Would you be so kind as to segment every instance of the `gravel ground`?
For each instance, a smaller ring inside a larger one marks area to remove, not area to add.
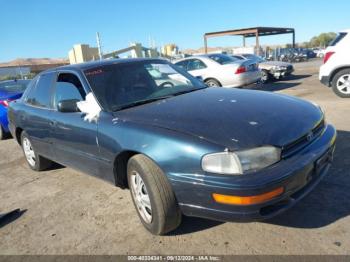
[[[350,100],[338,98],[330,90],[319,83],[317,76],[320,60],[296,64],[296,72],[286,80],[265,85],[262,89],[296,96],[318,103],[325,109],[328,121],[334,124],[338,131],[338,140],[334,164],[327,176],[312,193],[287,212],[271,220],[254,223],[224,223],[195,218],[185,217],[179,229],[167,236],[154,236],[148,233],[140,223],[131,201],[129,191],[116,188],[107,183],[68,168],[57,168],[49,171],[37,173],[30,170],[25,162],[20,148],[12,138],[0,142],[0,213],[18,208],[24,211],[20,216],[0,225],[0,254],[186,254],[343,254],[350,254],[350,118]]]

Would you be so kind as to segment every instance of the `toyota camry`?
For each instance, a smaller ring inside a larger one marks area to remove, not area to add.
[[[164,234],[177,228],[180,224],[182,215],[201,217],[223,221],[255,221],[275,216],[291,207],[313,189],[326,174],[332,160],[336,137],[335,128],[326,122],[322,109],[317,105],[294,97],[261,91],[207,87],[202,82],[175,65],[161,59],[117,59],[71,65],[42,72],[33,80],[21,99],[10,103],[8,112],[10,131],[21,146],[30,168],[37,171],[48,169],[53,161],[108,181],[116,186],[129,189],[138,215],[145,228],[154,234]]]

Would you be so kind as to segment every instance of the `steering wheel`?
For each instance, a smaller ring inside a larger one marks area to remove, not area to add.
[[[165,88],[163,87],[169,86],[170,87],[174,87],[174,84],[172,82],[166,81],[167,82],[162,82],[164,83],[160,84],[160,87]]]

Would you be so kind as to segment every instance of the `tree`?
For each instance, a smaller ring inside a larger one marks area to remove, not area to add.
[[[322,33],[319,35],[312,38],[311,39],[309,43],[310,47],[325,47],[336,37],[336,33],[332,32],[328,32],[330,33]]]

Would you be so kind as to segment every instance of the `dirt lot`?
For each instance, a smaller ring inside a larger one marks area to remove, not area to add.
[[[293,95],[318,103],[325,109],[328,121],[336,125],[338,132],[338,139],[334,165],[327,176],[311,194],[289,211],[278,217],[268,221],[253,223],[223,223],[194,218],[184,218],[181,228],[169,235],[160,237],[149,234],[140,223],[131,201],[128,190],[121,190],[97,179],[75,171],[69,168],[61,168],[39,173],[32,172],[27,166],[19,146],[11,139],[0,142],[0,213],[17,208],[27,210],[21,216],[5,225],[0,225],[0,254],[219,254],[350,254],[350,100],[338,98],[328,89],[320,84],[317,78],[319,61],[296,64],[296,73],[288,80],[265,85],[266,90]]]

